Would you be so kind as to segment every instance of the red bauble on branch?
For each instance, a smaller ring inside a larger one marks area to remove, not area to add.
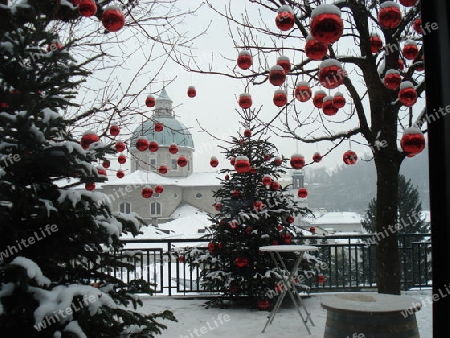
[[[272,182],[272,178],[269,176],[264,176],[262,179],[262,184],[266,186],[270,186]]]
[[[236,158],[235,157],[231,157],[230,159],[230,163],[233,167],[235,164]]]
[[[303,102],[304,102],[308,101],[311,97],[312,94],[311,89],[308,82],[300,81],[297,85],[294,92],[294,95],[298,101]]]
[[[405,67],[404,61],[400,58],[399,57],[398,64],[398,69],[401,71],[403,71]]]
[[[252,98],[250,94],[248,93],[241,93],[239,97],[238,103],[241,108],[246,109],[250,108],[252,105]]]
[[[148,140],[144,137],[139,137],[136,141],[135,147],[136,145],[137,150],[142,152],[147,150],[149,145],[149,144]]]
[[[160,132],[163,131],[164,127],[163,123],[159,122],[156,122],[154,125],[154,129],[156,132]]]
[[[241,195],[240,191],[236,189],[232,191],[232,196],[236,198],[240,197]]]
[[[323,104],[323,100],[327,95],[325,91],[321,90],[317,90],[314,94],[313,98],[313,102],[314,106],[318,108],[322,108]]]
[[[421,18],[417,18],[419,19],[414,20],[413,25],[413,29],[419,34],[423,34],[422,26],[422,22]]]
[[[419,128],[415,127],[410,127],[405,129],[404,133],[400,141],[400,145],[403,150],[408,157],[412,157],[422,152],[425,147],[425,139],[423,134]]]
[[[120,131],[120,129],[118,125],[114,124],[112,126],[111,124],[109,131],[111,136],[115,136],[114,137],[119,135]]]
[[[120,179],[124,177],[125,175],[124,171],[123,171],[119,169],[116,174],[116,177]]]
[[[275,166],[281,166],[283,162],[281,158],[277,156],[277,157],[274,158],[273,163]]]
[[[235,260],[235,262],[236,266],[240,268],[244,268],[244,267],[248,266],[249,262],[250,262],[248,258],[244,257],[237,257]]]
[[[80,143],[81,147],[85,150],[89,149],[90,145],[96,142],[99,142],[100,140],[99,136],[94,132],[92,131],[88,131],[84,133],[80,141]]]
[[[280,188],[280,184],[277,182],[276,181],[272,181],[272,183],[270,185],[270,189],[274,191],[278,191]]]
[[[391,69],[386,72],[386,73],[383,80],[384,85],[389,89],[393,90],[397,90],[399,87],[402,80],[401,78],[400,71]]]
[[[378,14],[378,20],[381,27],[385,29],[392,29],[396,28],[400,24],[402,17],[399,5],[392,1],[384,1],[380,6],[380,10]]]
[[[315,163],[319,163],[322,159],[322,157],[320,153],[319,152],[315,152],[312,158]]]
[[[287,5],[283,5],[281,6],[280,6],[277,12],[278,13],[275,19],[276,26],[281,30],[283,31],[287,31],[293,28],[295,22],[295,18],[294,13],[291,7]]]
[[[293,154],[291,157],[290,161],[290,165],[295,169],[301,169],[303,168],[305,164],[305,160],[303,155],[299,154]]]
[[[237,156],[236,160],[235,161],[234,168],[236,169],[237,173],[247,173],[250,169],[250,165],[249,158],[246,156]]]
[[[220,211],[221,210],[223,206],[222,203],[218,202],[217,201],[214,205],[214,207],[216,211]]]
[[[155,188],[155,193],[159,194],[163,193],[164,189],[165,188],[161,185],[156,185]]]
[[[156,100],[154,96],[150,94],[149,94],[146,99],[145,103],[147,107],[151,107],[150,108],[155,106],[156,102]]]
[[[81,0],[78,6],[78,10],[81,16],[88,17],[95,15],[97,11],[97,7],[96,3],[92,0]]]
[[[312,60],[318,61],[323,60],[323,59],[327,54],[327,45],[320,42],[315,39],[311,36],[308,36],[306,39],[305,52],[306,56]]]
[[[180,156],[177,160],[177,164],[181,167],[185,167],[187,165],[188,161],[188,159],[184,156]]]
[[[315,234],[316,232],[316,228],[313,226],[311,226],[309,230],[312,234]]]
[[[383,43],[380,37],[377,33],[372,33],[370,36],[370,44],[371,52],[374,54],[379,52],[383,46]]]
[[[171,144],[168,149],[169,153],[174,154],[176,154],[178,151],[179,150],[177,145],[175,144]]]
[[[286,74],[288,74],[289,73],[291,69],[291,65],[289,57],[282,55],[277,58],[277,65],[281,66]]]
[[[108,169],[110,166],[110,161],[108,160],[104,160],[102,163],[103,168]]]
[[[253,60],[251,54],[248,50],[244,50],[238,53],[237,63],[238,67],[242,69],[242,70],[246,70],[250,68],[252,66],[253,62]]]
[[[151,187],[149,186],[144,187],[141,191],[141,193],[142,197],[147,198],[148,198],[152,197],[153,193],[153,191]]]
[[[323,104],[322,109],[324,114],[328,116],[332,116],[336,114],[339,110],[333,103],[334,96],[326,96],[323,100]]]
[[[411,7],[415,5],[418,1],[419,0],[400,0],[400,2],[403,6],[407,7]]]
[[[126,156],[122,154],[121,153],[118,157],[118,163],[121,164],[125,164],[126,162]]]
[[[271,305],[271,303],[269,299],[258,299],[257,301],[257,305],[258,309],[264,311],[270,309]]]
[[[211,166],[212,167],[214,168],[218,166],[219,162],[216,156],[212,156],[210,160],[210,164]]]
[[[216,249],[216,244],[213,242],[209,242],[207,248],[208,246],[208,251],[210,252],[214,252]]]
[[[350,150],[347,150],[343,155],[343,162],[348,165],[352,165],[356,163],[357,159],[357,155],[354,151]]]
[[[281,89],[278,89],[274,91],[273,102],[277,107],[282,107],[286,105],[287,103],[287,94],[285,90]]]
[[[340,62],[334,59],[328,59],[323,61],[322,61],[319,67],[318,78],[321,85],[328,89],[333,89],[337,87],[343,83],[343,80],[347,73],[344,71]]]
[[[115,146],[114,146],[117,152],[123,152],[126,148],[126,146],[124,142],[123,142],[120,141],[116,143]]]
[[[167,166],[163,165],[162,165],[158,168],[158,172],[161,174],[165,174],[169,171],[168,170]]]
[[[317,276],[317,280],[318,284],[324,284],[325,282],[325,276],[322,274],[318,274]]]
[[[159,147],[159,144],[155,141],[150,141],[148,147],[149,151],[154,152],[158,151]]]
[[[334,95],[333,100],[333,105],[337,108],[339,109],[344,107],[346,103],[346,100],[342,93],[338,92],[337,91]]]
[[[284,82],[286,78],[286,75],[283,68],[282,67],[278,65],[274,65],[270,70],[269,75],[269,81],[272,85],[277,86],[281,86]]]
[[[189,86],[187,92],[188,97],[190,98],[194,98],[196,95],[197,94],[195,86]]]
[[[316,40],[325,44],[331,44],[340,39],[343,33],[343,21],[341,17],[341,13],[340,9],[336,6],[331,4],[322,4],[317,7],[313,10],[311,14],[310,33],[312,37],[316,39]]]
[[[85,183],[85,189],[89,191],[90,191],[94,190],[96,186],[94,182],[89,182]]]
[[[417,93],[413,85],[410,81],[405,81],[400,84],[400,89],[398,95],[399,100],[404,106],[409,107],[413,106],[417,101]]]
[[[107,172],[105,168],[101,167],[97,167],[97,171],[99,175],[106,176],[107,174]]]
[[[402,50],[402,54],[405,59],[410,60],[414,60],[417,56],[419,52],[419,50],[416,42],[409,40],[407,41],[406,41]]]
[[[102,15],[102,23],[105,28],[106,29],[111,32],[116,32],[120,30],[124,26],[125,22],[125,17],[121,10],[117,7],[116,6],[112,6],[105,9]]]
[[[298,197],[302,198],[306,198],[308,194],[307,189],[305,188],[299,188],[298,191]]]
[[[245,129],[244,132],[244,137],[248,137],[247,138],[252,136],[252,131],[249,129]]]

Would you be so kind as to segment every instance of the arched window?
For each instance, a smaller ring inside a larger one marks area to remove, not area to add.
[[[161,215],[161,203],[159,202],[152,202],[150,205],[150,215],[153,216]]]
[[[131,203],[127,202],[123,202],[119,204],[119,210],[121,213],[130,214],[131,212]]]

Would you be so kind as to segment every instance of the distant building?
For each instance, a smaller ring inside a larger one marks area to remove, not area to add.
[[[360,214],[353,212],[328,212],[310,221],[310,225],[320,229],[320,232],[331,234],[329,233],[350,232],[356,232],[361,233],[365,232],[361,224],[363,218]]]
[[[192,136],[186,127],[175,118],[172,106],[172,101],[163,88],[156,101],[155,108],[152,116],[135,129],[131,137],[129,147],[130,151],[129,156],[131,173],[120,179],[114,177],[101,186],[102,192],[106,194],[112,205],[112,210],[127,213],[135,212],[149,224],[157,225],[172,220],[173,213],[181,206],[190,205],[202,211],[210,213],[215,213],[213,191],[218,189],[220,185],[218,174],[214,172],[200,173],[193,173],[193,160],[194,144]],[[145,138],[149,141],[157,141],[159,148],[155,153],[148,150],[140,151],[135,147],[136,140],[141,137]],[[156,185],[163,185],[163,192],[159,194],[155,193],[149,198],[144,198],[141,193],[143,187],[149,186],[154,190]],[[177,163],[179,156],[184,156],[188,161],[186,166],[181,166]],[[168,170],[166,174],[161,174],[157,171],[161,165],[166,166]],[[170,145],[177,145],[178,153],[173,154],[169,152]],[[163,131],[155,132],[155,126],[158,122],[163,124]]]

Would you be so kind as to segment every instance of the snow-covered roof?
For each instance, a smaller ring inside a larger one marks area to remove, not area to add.
[[[190,205],[182,205],[173,212],[171,216],[174,220],[167,222],[163,224],[159,225],[159,229],[165,230],[169,230],[175,234],[180,235],[197,234],[197,238],[204,234],[200,234],[198,230],[201,230],[210,225],[211,225],[208,214]]]
[[[220,182],[218,178],[221,175],[216,172],[195,172],[186,177],[167,177],[154,172],[150,172],[138,170],[125,176],[122,179],[110,177],[108,181],[101,185],[103,187],[110,185],[157,185],[155,184],[164,185],[187,186],[219,186]]]
[[[337,224],[335,225],[344,224],[360,224],[363,217],[357,213],[353,212],[329,212],[315,219],[311,220],[311,224],[319,225],[332,224]]]

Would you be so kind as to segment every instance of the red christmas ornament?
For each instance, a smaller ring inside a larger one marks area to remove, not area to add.
[[[178,146],[175,144],[171,144],[168,149],[169,153],[174,154],[176,154],[178,151]]]
[[[197,92],[196,94],[196,90],[195,86],[189,86],[187,92],[188,97],[192,98],[196,96]]]
[[[404,133],[400,141],[400,145],[402,149],[408,157],[412,157],[422,152],[425,147],[425,139],[423,134],[419,128],[415,127],[410,127],[405,129]]]
[[[63,49],[63,45],[58,41],[52,41],[52,43],[47,46],[47,52],[55,51]]]
[[[273,164],[276,166],[281,166],[282,164],[282,159],[279,157],[275,157],[273,161]]]
[[[357,159],[357,157],[356,153],[350,150],[347,150],[343,155],[343,159],[344,163],[348,165],[352,165],[356,163]]]
[[[281,231],[283,228],[284,227],[280,224],[278,224],[277,227],[277,229]]]
[[[184,255],[180,255],[178,259],[179,263],[184,263],[185,261],[185,256]]]
[[[222,208],[223,207],[222,203],[218,202],[217,201],[214,205],[215,210],[220,211]]]
[[[411,7],[415,5],[418,1],[419,0],[400,0],[400,4],[401,4],[406,7]]]
[[[271,186],[270,185],[272,182],[272,178],[269,176],[264,176],[262,179],[262,181],[263,185],[267,186]]]
[[[238,103],[241,108],[246,109],[250,108],[252,105],[252,99],[250,94],[246,93],[241,93],[239,97]]]
[[[305,160],[303,155],[297,154],[293,154],[291,157],[290,161],[290,165],[295,169],[301,169],[303,168],[305,164]]]
[[[121,10],[117,7],[116,6],[112,6],[105,9],[102,15],[102,23],[105,28],[109,31],[112,32],[116,32],[120,30],[124,26],[125,22],[125,17]]]
[[[96,142],[99,142],[100,140],[99,136],[92,131],[87,131],[89,132],[84,133],[80,141],[80,143],[81,147],[85,150],[89,149],[90,145]]]
[[[317,280],[318,284],[324,284],[325,282],[325,278],[323,274],[318,274],[317,276]]]
[[[281,89],[278,89],[274,91],[273,102],[277,107],[282,107],[286,105],[287,103],[287,94],[285,90]]]
[[[396,28],[400,24],[402,17],[399,5],[392,1],[386,1],[380,5],[380,10],[378,16],[378,20],[381,27],[385,29],[392,29]]]
[[[286,76],[286,75],[283,68],[279,65],[275,65],[271,67],[269,74],[269,81],[272,85],[276,86],[280,86],[285,82]]]
[[[400,84],[400,89],[398,95],[399,100],[404,106],[409,107],[413,106],[417,101],[417,93],[412,83],[408,81],[405,81]]]
[[[161,185],[156,185],[155,188],[155,193],[159,194],[163,193],[164,189],[165,188]]]
[[[263,202],[261,201],[255,201],[253,204],[253,209],[257,211],[261,211],[264,207],[265,206]]]
[[[383,80],[384,85],[389,89],[393,90],[397,90],[399,87],[402,80],[401,78],[400,71],[391,69],[386,72],[386,73]]]
[[[318,78],[321,85],[328,89],[333,89],[337,87],[343,83],[343,79],[346,75],[345,71],[344,71],[340,62],[334,59],[328,59],[323,61],[322,61],[319,67]]]
[[[149,151],[154,152],[158,151],[159,147],[159,144],[155,141],[150,141],[148,147]]]
[[[315,234],[316,230],[317,229],[313,226],[311,226],[309,230],[312,234]]]
[[[252,233],[253,229],[251,226],[247,226],[245,229],[245,233],[248,235],[250,235]]]
[[[280,184],[277,182],[276,181],[272,181],[272,183],[270,185],[270,189],[274,191],[278,191],[280,188]]]
[[[288,74],[289,73],[291,69],[291,65],[289,57],[282,55],[277,58],[277,65],[281,66],[286,74]]]
[[[163,131],[164,127],[163,123],[157,122],[156,122],[154,126],[154,130],[157,132],[159,132]]]
[[[290,244],[292,239],[292,237],[290,233],[286,231],[281,234],[281,238],[283,239],[284,244]]]
[[[125,149],[126,148],[125,143],[124,143],[120,141],[115,144],[115,148],[117,152],[123,152]]]
[[[98,167],[97,170],[98,174],[101,175],[106,176],[107,174],[106,170],[104,168],[100,167]]]
[[[306,56],[312,60],[317,61],[323,60],[323,59],[327,54],[327,45],[320,42],[315,39],[311,36],[306,37],[305,52]]]
[[[153,193],[153,191],[151,187],[148,186],[144,187],[141,191],[141,193],[142,197],[147,198],[148,198],[152,197]]]
[[[88,17],[95,15],[97,11],[97,7],[96,3],[92,0],[81,0],[78,6],[78,10],[81,16]]]
[[[344,107],[346,103],[346,100],[342,93],[338,92],[337,91],[334,95],[333,99],[332,101],[334,106],[339,109]]]
[[[298,189],[298,197],[302,198],[306,198],[308,194],[308,193],[306,188],[302,188]]]
[[[158,170],[159,173],[161,174],[165,174],[169,171],[168,170],[167,166],[163,165],[161,165]]]
[[[264,157],[264,161],[269,161],[271,159],[271,155],[269,154],[265,154]]]
[[[369,39],[370,39],[370,44],[371,52],[374,54],[379,52],[383,46],[383,43],[379,35],[375,33],[372,33]]]
[[[293,216],[289,215],[286,217],[286,222],[289,223],[293,223],[295,220]]]
[[[313,102],[314,106],[318,108],[322,108],[323,104],[323,98],[327,96],[326,92],[322,90],[319,90],[315,92],[313,98]]]
[[[414,60],[417,56],[419,52],[419,50],[417,44],[413,41],[409,41],[406,41],[404,46],[402,50],[402,54],[405,59],[410,60]]]
[[[298,101],[302,102],[306,102],[307,101],[311,98],[312,94],[311,89],[309,85],[309,83],[305,82],[301,81],[303,82],[299,82],[296,87],[294,93],[294,95]]]
[[[85,189],[89,191],[90,191],[94,190],[96,186],[94,182],[89,182],[85,183]]]
[[[249,129],[245,129],[244,132],[244,137],[251,137],[252,135],[252,131]]]
[[[154,96],[150,94],[149,94],[146,99],[145,103],[147,107],[151,107],[150,108],[155,106],[156,102],[156,100]]]
[[[237,173],[247,173],[250,169],[250,165],[249,158],[246,156],[238,156],[235,161],[234,168],[236,169]]]
[[[313,156],[313,158],[312,158],[315,163],[319,163],[322,159],[322,157],[319,152],[315,152]]]
[[[245,70],[249,69],[252,66],[253,62],[252,56],[248,50],[244,50],[238,53],[237,64],[240,69]]]
[[[135,145],[138,150],[142,152],[148,149],[149,143],[147,139],[143,137],[139,137],[136,141],[136,145]]]
[[[419,19],[414,20],[413,24],[413,28],[417,33],[422,35],[423,34],[422,23],[421,18],[417,18]]]
[[[230,177],[227,173],[224,178],[226,178],[224,179],[228,181],[230,178]]]
[[[339,40],[343,33],[343,21],[341,17],[341,13],[340,9],[336,6],[331,4],[322,4],[317,7],[313,10],[311,14],[310,33],[312,37],[316,39],[316,40],[325,44],[331,44]]]
[[[105,160],[102,162],[102,166],[107,169],[110,167],[110,162],[109,160]]]
[[[283,5],[281,6],[280,6],[277,12],[278,13],[275,19],[275,23],[278,28],[282,31],[287,31],[293,28],[295,22],[295,18],[294,13],[291,7],[287,5]]]
[[[184,156],[180,156],[177,161],[177,164],[181,167],[185,167],[187,165],[188,161],[188,159]]]
[[[114,137],[119,135],[120,131],[120,129],[118,125],[111,125],[109,131],[111,136],[115,136]]]
[[[235,164],[236,158],[235,157],[231,157],[230,159],[230,163],[233,167]]]
[[[119,169],[116,174],[116,177],[120,179],[124,177],[125,175],[124,171],[123,171]]]
[[[398,69],[401,71],[403,71],[405,67],[404,61],[401,59],[399,59],[398,62]]]
[[[208,251],[210,252],[214,252],[216,249],[216,244],[212,242],[208,243]]]
[[[214,168],[218,166],[219,162],[217,158],[218,157],[212,156],[210,160],[210,164],[212,168],[213,166]]]
[[[238,198],[236,197],[240,197],[240,195],[241,195],[239,190],[236,189],[232,191],[232,196]]]
[[[236,266],[240,268],[244,268],[244,267],[248,266],[249,262],[249,259],[245,257],[237,257],[235,260],[235,262]]]
[[[122,154],[118,156],[118,163],[123,164],[127,163],[126,162],[126,156]]]
[[[237,230],[239,228],[239,224],[235,221],[231,221],[229,224],[230,228],[233,230]]]
[[[324,114],[328,116],[332,116],[336,114],[339,110],[333,103],[334,96],[326,96],[323,100],[323,104],[322,109]]]

